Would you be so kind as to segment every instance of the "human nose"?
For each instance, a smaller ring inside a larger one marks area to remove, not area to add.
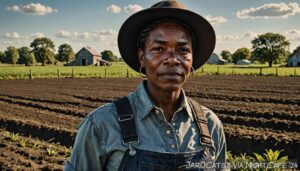
[[[166,58],[165,63],[171,64],[172,65],[176,65],[180,64],[180,60],[178,54],[175,53],[175,51],[171,50],[166,53]]]

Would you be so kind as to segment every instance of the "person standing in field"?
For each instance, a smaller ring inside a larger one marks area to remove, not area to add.
[[[145,79],[134,92],[125,97],[100,107],[91,112],[84,120],[80,126],[73,148],[70,159],[66,164],[64,170],[130,170],[135,171],[160,170],[164,171],[179,170],[223,170],[226,162],[226,145],[223,127],[219,119],[212,111],[186,96],[182,88],[192,73],[206,62],[213,51],[215,46],[215,32],[210,23],[201,16],[186,9],[182,3],[174,0],[163,0],[146,9],[138,12],[129,17],[123,24],[119,32],[118,43],[120,53],[125,62]]]

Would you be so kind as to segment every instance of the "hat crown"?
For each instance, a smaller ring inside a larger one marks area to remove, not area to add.
[[[175,0],[164,0],[162,1],[161,1],[151,6],[151,8],[173,8],[186,9],[186,7],[181,3]]]

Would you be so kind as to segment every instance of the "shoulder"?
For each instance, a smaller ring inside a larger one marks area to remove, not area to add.
[[[115,103],[109,103],[95,109],[88,114],[85,119],[86,121],[87,119],[89,123],[93,125],[99,129],[103,129],[105,127],[112,125],[117,122],[117,110],[115,105],[113,104]]]
[[[206,107],[201,105],[201,109],[202,109],[205,116],[208,122],[208,126],[211,131],[213,130],[219,132],[219,133],[223,132],[223,125],[222,123],[216,114],[210,109]]]
[[[216,124],[221,124],[221,122],[217,115],[210,109],[206,107],[201,105],[201,109],[202,109],[205,116],[208,121],[213,122]]]

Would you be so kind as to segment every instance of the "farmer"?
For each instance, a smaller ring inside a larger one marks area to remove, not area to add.
[[[215,34],[211,25],[201,16],[184,8],[182,4],[176,1],[167,0],[158,2],[148,9],[143,10],[132,15],[124,22],[119,32],[118,43],[120,53],[125,62],[136,71],[140,72],[141,76],[145,78],[135,91],[128,96],[98,108],[91,112],[83,121],[78,132],[70,159],[65,166],[65,170],[131,170],[135,171],[160,170],[164,171],[175,170],[198,170],[205,169],[220,170],[225,162],[226,146],[224,132],[221,122],[212,111],[187,97],[182,88],[194,71],[205,63],[213,51],[215,44]]]

